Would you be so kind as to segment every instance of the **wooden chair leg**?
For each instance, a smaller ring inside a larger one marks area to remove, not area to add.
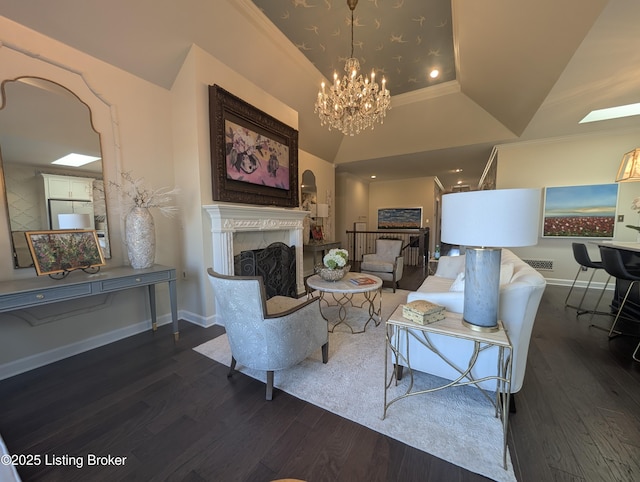
[[[274,371],[267,371],[266,393],[266,400],[272,401],[273,396],[274,374]]]
[[[235,358],[232,356],[230,367],[229,371],[227,375],[227,378],[230,378],[233,374],[235,372],[236,362]]]
[[[322,361],[325,365],[328,361],[328,348],[329,342],[327,341],[328,342],[323,345],[322,346]]]

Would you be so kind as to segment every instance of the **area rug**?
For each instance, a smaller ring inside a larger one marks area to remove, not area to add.
[[[508,454],[506,471],[502,464],[503,435],[501,422],[495,417],[495,409],[479,390],[469,387],[456,387],[437,392],[409,397],[398,401],[390,406],[383,421],[385,364],[385,325],[369,323],[364,334],[351,334],[344,325],[337,326],[335,333],[329,333],[329,362],[322,365],[320,351],[290,369],[275,372],[274,383],[276,387],[294,396],[468,470],[498,481],[511,482],[517,480]],[[194,348],[197,352],[228,366],[232,355],[225,334]],[[406,301],[406,292],[398,289],[396,293],[384,292],[382,298],[382,317],[385,321],[397,306]],[[443,379],[414,371],[414,387],[425,388],[441,385]],[[367,316],[358,309],[350,309],[349,317],[356,331],[363,326]],[[388,390],[388,399],[405,392],[410,376],[405,376],[398,386]],[[252,377],[265,382],[266,375],[239,365],[238,370]],[[335,316],[334,308],[324,308],[328,317]],[[278,403],[276,393],[273,403]]]

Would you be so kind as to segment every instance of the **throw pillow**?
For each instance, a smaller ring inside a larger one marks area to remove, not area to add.
[[[464,291],[464,285],[465,275],[464,271],[459,273],[450,287],[449,291]]]

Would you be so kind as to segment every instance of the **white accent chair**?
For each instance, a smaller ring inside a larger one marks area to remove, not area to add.
[[[402,277],[403,271],[404,260],[401,254],[402,250],[403,241],[399,239],[387,239],[381,238],[376,240],[376,252],[372,254],[363,254],[360,270],[363,273],[368,273],[376,276],[385,281],[391,281],[393,285],[393,292],[395,293],[399,281]]]
[[[251,369],[267,371],[266,399],[271,401],[273,394],[274,371],[288,368],[297,364],[321,348],[323,364],[328,362],[328,330],[327,321],[323,319],[319,307],[319,298],[315,297],[304,301],[282,296],[274,296],[267,301],[262,276],[229,276],[218,274],[209,267],[208,272],[216,301],[216,315],[225,327],[232,355],[229,377],[233,375],[237,362]]]

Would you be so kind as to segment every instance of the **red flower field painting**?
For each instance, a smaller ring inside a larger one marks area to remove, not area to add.
[[[543,222],[543,237],[575,237],[612,238],[614,234],[618,189],[618,184],[602,184],[596,185],[557,187],[548,187],[545,191],[545,200]]]

